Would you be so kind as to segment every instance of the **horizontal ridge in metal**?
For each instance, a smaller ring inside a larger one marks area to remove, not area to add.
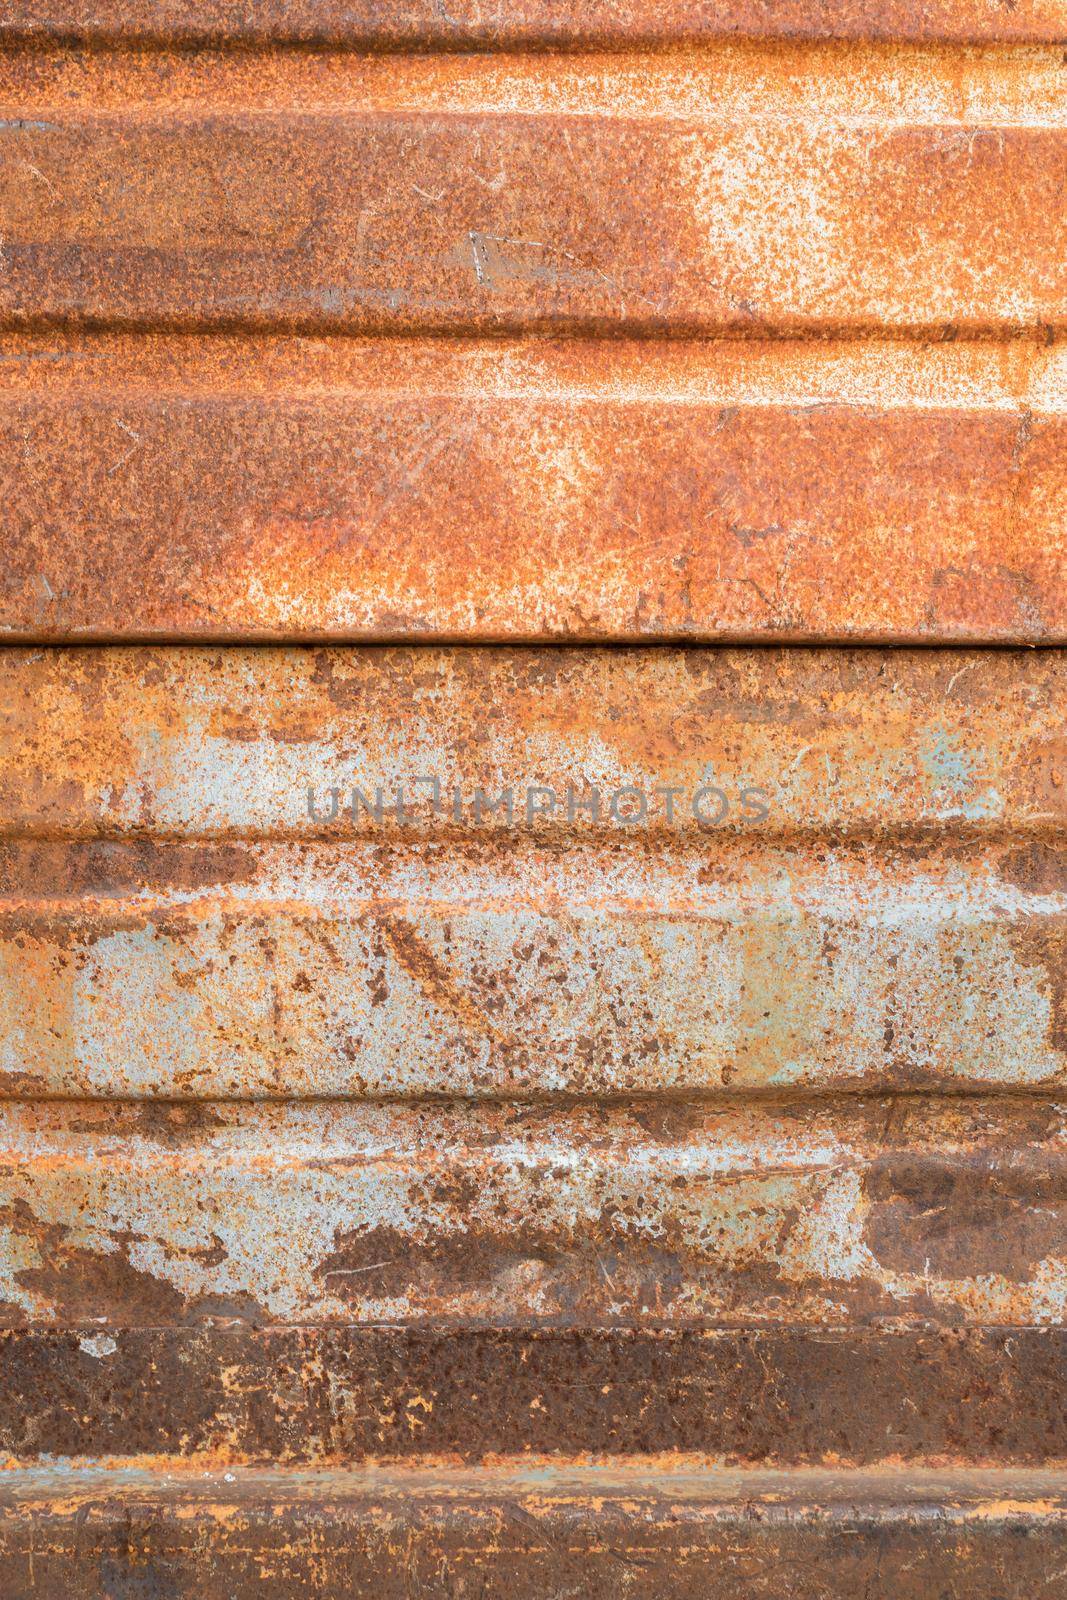
[[[0,55],[0,637],[15,639],[798,641],[1065,643],[1063,327],[1067,299],[1067,103],[1057,47],[734,41],[651,51],[639,42],[626,51],[415,53],[14,49]],[[177,6],[140,13],[145,28],[236,28],[243,12]],[[966,7],[973,31],[1026,29],[1023,9]],[[936,8],[907,8],[917,32],[938,28]],[[329,6],[291,20],[331,31]],[[637,13],[604,9],[610,27],[633,28]]]

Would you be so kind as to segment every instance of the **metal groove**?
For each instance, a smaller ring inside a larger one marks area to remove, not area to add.
[[[491,1471],[420,1470],[184,1472],[174,1464],[151,1473],[68,1466],[6,1474],[0,1497],[0,1573],[9,1596],[67,1596],[71,1581],[90,1585],[102,1569],[112,1584],[146,1587],[158,1574],[190,1596],[290,1596],[304,1587],[342,1591],[355,1581],[386,1597],[437,1588],[442,1571],[451,1585],[476,1585],[482,1595],[542,1595],[548,1585],[613,1590],[622,1571],[630,1595],[684,1594],[772,1597],[786,1569],[794,1596],[824,1596],[828,1585],[892,1584],[897,1597],[929,1593],[929,1584],[964,1585],[975,1600],[1003,1593],[1004,1582],[1026,1579],[1031,1596],[1056,1594],[1050,1572],[1065,1515],[1063,1475],[1024,1472],[871,1474],[679,1472],[676,1462],[651,1459],[639,1470],[500,1464]],[[199,1555],[206,1543],[214,1550],[210,1575]]]
[[[403,49],[520,46],[656,43],[734,35],[811,39],[1008,40],[1063,41],[1067,30],[1062,0],[1022,0],[1010,9],[986,0],[929,0],[920,7],[906,0],[831,0],[792,0],[788,7],[770,8],[751,0],[671,0],[670,5],[646,0],[571,0],[563,6],[550,0],[513,0],[490,9],[473,0],[456,0],[446,7],[428,0],[357,0],[268,0],[252,11],[229,0],[149,0],[135,9],[121,0],[12,0],[0,30],[0,39],[43,44],[71,40],[81,43],[146,42],[178,47],[222,40],[254,45],[300,43]]]
[[[0,1581],[5,1600],[342,1596],[672,1597],[1059,1600],[1063,1588],[1067,1283],[1067,364],[1067,91],[1064,0],[674,0],[261,0],[10,0],[0,21]]]

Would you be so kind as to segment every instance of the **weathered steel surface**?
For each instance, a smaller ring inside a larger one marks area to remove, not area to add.
[[[12,846],[0,852],[0,1092],[13,1094],[116,1096],[432,1095],[525,1096],[951,1087],[1005,1091],[1067,1085],[1067,848],[1006,842],[991,848],[728,844],[676,847],[619,840],[558,850],[503,840],[477,844],[470,831],[458,841],[418,846],[327,846]]]
[[[834,639],[1055,642],[1067,640],[1067,406],[1062,345],[912,347],[901,343],[384,342],[8,337],[0,342],[0,635],[47,640],[78,638]],[[30,180],[14,161],[19,194]]]
[[[1043,1103],[960,1099],[708,1107],[681,1104],[541,1110],[532,1107],[275,1105],[178,1110],[110,1105],[7,1106],[0,1116],[0,1320],[10,1325],[139,1326],[233,1317],[264,1323],[356,1322],[483,1326],[670,1325],[788,1321],[813,1325],[898,1319],[990,1325],[1060,1322],[1067,1296],[1067,1112]]]
[[[1066,667],[1060,654],[798,653],[113,651],[11,652],[0,729],[0,1006],[0,1089],[9,1094],[132,1096],[697,1094],[781,1089],[1053,1088],[1067,1081]]]
[[[83,649],[5,651],[0,693],[0,831],[9,838],[339,839],[353,834],[377,843],[435,839],[452,843],[499,834],[603,843],[605,837],[739,837],[754,846],[769,837],[928,836],[954,845],[967,836],[1032,843],[1059,838],[1067,821],[1067,655],[1060,652],[715,650]],[[610,794],[628,786],[645,792],[648,814],[640,827],[618,820],[639,803],[625,796],[611,814]],[[79,890],[79,878],[56,873],[35,887],[61,897]],[[708,784],[723,787],[728,805],[705,800],[696,819],[691,796]],[[557,809],[537,801],[526,823],[527,789],[551,788]],[[355,785],[373,805],[383,789],[381,820],[350,800]],[[490,805],[508,785],[514,790],[514,819]],[[763,817],[743,803],[742,790],[761,790]],[[414,780],[437,775],[441,785],[440,811],[434,811],[432,786]],[[1055,892],[1055,877],[1038,874],[1029,887]],[[332,786],[342,791],[337,818],[327,821]],[[677,790],[673,821],[661,793]],[[317,821],[308,818],[308,787],[313,787]],[[398,789],[405,789],[403,823],[395,810]],[[591,816],[592,788],[600,793],[599,817]]]
[[[1062,0],[1016,0],[1009,6],[994,0],[793,0],[772,7],[767,0],[566,0],[513,0],[491,6],[475,0],[388,0],[260,0],[253,8],[234,0],[27,0],[8,0],[0,26],[0,40],[146,41],[179,44],[232,40],[261,45],[283,41],[370,46],[477,46],[655,42],[715,38],[730,34],[809,39],[835,38],[1062,41],[1067,34],[1067,17]]]
[[[498,1596],[618,1595],[779,1600],[786,1571],[794,1600],[823,1600],[832,1591],[879,1600],[924,1600],[933,1593],[965,1593],[973,1600],[997,1600],[1024,1587],[1031,1600],[1056,1600],[1063,1588],[1057,1571],[1067,1522],[1067,1482],[1062,1474],[1034,1472],[880,1473],[687,1471],[654,1458],[635,1468],[532,1467],[508,1461],[489,1471],[429,1470],[162,1472],[57,1466],[8,1474],[0,1485],[0,1580],[7,1600],[67,1600],[67,1596],[128,1596],[292,1600],[293,1595]]]
[[[0,29],[0,1073],[0,1591],[142,1600],[359,1593],[884,1596],[1059,1597],[1067,1476],[1067,860],[1067,656],[1055,650],[681,650],[680,644],[1067,645],[1067,97],[1062,0],[791,0],[771,16],[762,0],[449,2],[11,1]]]
[[[66,1331],[25,1328],[1,1333],[0,1449],[17,1458],[104,1456],[116,1463],[141,1459],[164,1468],[176,1456],[210,1464],[351,1462],[387,1458],[496,1460],[503,1453],[609,1459],[667,1451],[738,1464],[1066,1466],[1067,1448],[1063,1396],[1067,1375],[1067,1333],[1058,1328],[786,1328],[684,1331],[453,1331],[342,1327],[252,1329],[221,1318],[216,1326]]]
[[[895,118],[654,117],[568,114],[552,109],[553,79],[546,73],[545,105],[533,113],[297,107],[280,111],[150,106],[115,113],[89,105],[10,100],[0,138],[1,319],[6,324],[328,331],[615,330],[680,333],[902,331],[988,333],[1061,328],[1067,312],[1067,133],[1054,122],[928,125]]]

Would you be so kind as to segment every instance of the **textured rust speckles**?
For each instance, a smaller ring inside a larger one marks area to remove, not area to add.
[[[6,51],[0,58],[0,111],[44,119],[78,109],[182,112],[217,108],[278,112],[308,111],[591,115],[606,120],[638,117],[718,123],[731,118],[798,118],[950,127],[1057,126],[1067,120],[1061,51],[1055,48],[970,48],[784,43],[746,40],[687,48],[600,52],[354,54],[350,51],[280,52],[213,50],[170,52],[61,48],[38,52]],[[8,133],[21,132],[18,117],[9,117]]]
[[[1006,1091],[1054,1087],[1067,1081],[1066,894],[1062,887],[1019,887],[1017,847],[839,846],[717,841],[714,866],[701,845],[670,849],[615,839],[558,849],[496,838],[481,843],[364,845],[156,847],[147,878],[137,843],[127,864],[118,846],[9,846],[2,861],[10,898],[0,904],[0,1092],[63,1095],[534,1095],[859,1090],[952,1086]],[[52,870],[52,898],[39,894],[42,870]],[[1045,871],[1064,854],[1044,845]]]
[[[9,326],[48,325],[334,331],[580,330],[845,332],[883,329],[996,333],[1060,325],[1067,305],[1062,197],[1067,146],[1059,128],[1006,125],[964,128],[773,120],[701,124],[575,116],[282,112],[258,116],[223,110],[176,118],[155,107],[149,112],[24,114],[0,147],[0,226],[5,240],[0,315]]]
[[[23,1461],[29,1456],[190,1457],[204,1462],[345,1463],[379,1457],[493,1458],[503,1454],[629,1456],[659,1451],[692,1453],[706,1462],[860,1465],[886,1462],[1062,1467],[1067,1456],[1062,1402],[1067,1344],[1063,1329],[1011,1328],[798,1330],[786,1328],[673,1332],[439,1332],[380,1328],[252,1329],[231,1324],[207,1328],[112,1330],[113,1350],[101,1355],[100,1331],[63,1332],[26,1328],[0,1334],[5,1381],[0,1387],[0,1448]]]
[[[812,1326],[891,1320],[992,1324],[1060,1321],[1065,1297],[1063,1114],[1044,1104],[960,1100],[678,1109],[668,1119],[621,1107],[545,1112],[531,1107],[222,1107],[200,1137],[169,1143],[139,1116],[117,1106],[8,1107],[3,1114],[0,1292],[10,1324],[131,1326],[232,1318],[271,1323],[360,1322],[466,1326],[672,1326],[785,1321]]]
[[[752,843],[783,833],[940,833],[1055,835],[1067,818],[1067,678],[1061,654],[904,652],[471,650],[155,650],[10,651],[0,693],[0,829],[11,835],[118,835],[159,836],[335,839],[352,832],[381,843],[397,836],[481,840],[502,831],[537,839],[629,834],[630,839],[741,834]],[[236,879],[242,857],[219,855],[217,846],[199,858],[127,855],[123,872],[141,860],[145,880],[201,870],[205,885]],[[648,794],[648,828],[618,826],[609,819],[608,797],[625,784]],[[695,822],[690,796],[708,782],[722,785],[731,803],[716,831]],[[485,808],[474,818],[475,789],[494,797],[511,786],[519,825]],[[527,789],[552,787],[558,808],[525,826]],[[81,851],[51,884],[60,897],[77,888],[89,858]],[[768,813],[759,819],[739,802],[743,787],[764,791]],[[350,802],[353,785],[372,799],[383,790],[381,820]],[[670,786],[682,791],[672,823],[653,791]],[[566,800],[569,785],[577,800],[601,793],[600,818]],[[441,811],[434,812],[432,788],[413,784],[420,775],[441,780]],[[342,792],[335,821],[325,822],[331,786]],[[407,794],[402,825],[394,807],[399,788]],[[317,822],[309,816],[307,788],[313,788]]]
[[[361,358],[288,360],[261,346],[245,379],[236,377],[240,348],[231,341],[224,351],[178,360],[171,345],[149,348],[139,372],[126,347],[13,345],[1,392],[0,635],[28,638],[709,639],[1059,642],[1067,635],[1063,394],[1058,350],[980,358],[901,360],[897,351],[851,350],[838,364],[788,348],[774,374],[772,352],[755,342],[747,375],[744,355],[649,357],[643,372],[631,347],[613,359],[563,347],[553,356],[476,348],[439,358],[368,350]]]
[[[181,44],[229,40],[258,44],[282,41],[366,46],[437,47],[654,42],[716,38],[732,34],[807,39],[834,38],[1061,41],[1067,27],[1062,0],[1020,0],[1010,7],[993,0],[922,0],[791,0],[788,5],[770,6],[763,0],[587,0],[560,5],[553,0],[509,0],[507,5],[489,7],[472,0],[458,0],[446,7],[431,0],[357,0],[266,0],[251,11],[231,0],[149,0],[134,7],[125,0],[11,0],[0,26],[0,39],[40,42],[72,39],[89,42],[120,40]]]
[[[11,1600],[65,1600],[71,1591],[183,1599],[278,1600],[350,1593],[354,1584],[388,1600],[426,1592],[544,1600],[548,1594],[616,1595],[621,1581],[636,1600],[668,1594],[707,1600],[771,1600],[787,1570],[794,1600],[863,1593],[871,1600],[924,1600],[931,1592],[966,1592],[972,1600],[998,1600],[1009,1584],[1026,1583],[1029,1596],[1053,1593],[1047,1580],[1063,1537],[1067,1502],[1063,1474],[1034,1472],[728,1473],[651,1458],[640,1468],[525,1465],[506,1461],[485,1469],[362,1468],[358,1472],[156,1469],[108,1469],[92,1464],[10,1472],[0,1488],[0,1577]]]

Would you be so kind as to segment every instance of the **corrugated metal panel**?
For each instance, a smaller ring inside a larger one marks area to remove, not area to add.
[[[0,1466],[0,1591],[21,1596],[637,1594],[1034,1600],[1063,1594],[1067,1253],[1067,655],[1064,354],[1067,12],[1052,3],[705,3],[229,5],[228,0],[12,0],[0,22]]]
[[[0,628],[7,637],[421,638],[755,638],[1065,642],[1062,323],[1067,299],[1063,65],[1059,51],[721,43],[662,54],[493,55],[68,51],[0,55],[0,320],[11,328],[0,350],[0,433],[5,459]],[[158,329],[241,331],[242,338],[160,337]],[[588,336],[669,333],[666,343]],[[151,341],[87,330],[151,329]]]
[[[16,55],[0,78],[5,154],[0,206],[5,243],[0,311],[10,323],[368,332],[544,328],[687,332],[1009,331],[1059,329],[1066,313],[1064,88],[1056,54],[1022,57],[1007,93],[999,54],[960,91],[952,57],[907,61],[900,95],[897,60],[863,55],[821,79],[818,54],[739,63],[730,49],[721,99],[716,52],[679,58],[660,71],[657,56],[512,63],[413,70],[386,57],[354,74],[345,60],[281,68],[246,56],[178,65],[173,80],[80,55],[24,82]]]
[[[65,1502],[79,1518],[79,1544],[72,1561],[55,1503],[56,1479],[32,1474],[0,1489],[16,1555],[8,1566],[15,1582],[46,1600],[66,1600],[74,1583],[92,1587],[104,1571],[117,1593],[136,1594],[147,1573],[166,1571],[182,1597],[287,1600],[302,1590],[311,1548],[320,1592],[349,1593],[354,1570],[365,1576],[369,1592],[384,1597],[447,1593],[460,1576],[484,1597],[603,1592],[652,1598],[665,1592],[759,1600],[780,1595],[784,1572],[794,1600],[820,1600],[828,1593],[892,1592],[901,1597],[946,1591],[966,1572],[970,1600],[994,1600],[1022,1581],[1031,1596],[1051,1596],[1047,1575],[1058,1557],[1065,1515],[1062,1483],[1048,1474],[1017,1472],[1010,1503],[992,1473],[848,1476],[820,1472],[724,1477],[715,1493],[700,1476],[662,1464],[654,1485],[634,1473],[550,1469],[479,1472],[223,1473],[63,1472]],[[210,1575],[201,1557],[205,1541],[215,1553]]]
[[[393,341],[91,338],[57,333],[0,340],[0,424],[5,494],[0,506],[0,629],[7,637],[412,638],[761,638],[1063,642],[1067,635],[1063,348],[1032,343],[919,345],[905,342]]]
[[[0,1089],[56,1095],[454,1094],[499,1096],[951,1087],[985,1091],[1060,1086],[1067,1080],[1065,1001],[1067,674],[1059,653],[344,651],[155,651],[13,653],[0,730],[0,971],[3,977]]]
[[[219,650],[9,650],[0,711],[0,830],[8,838],[328,839],[382,834],[453,836],[457,830],[515,830],[516,820],[487,804],[475,816],[474,791],[512,789],[517,820],[526,822],[526,789],[543,783],[558,799],[536,803],[529,836],[619,834],[638,802],[610,809],[611,792],[631,784],[647,797],[640,833],[708,840],[708,831],[758,842],[780,835],[835,840],[847,835],[1054,839],[1067,822],[1067,656],[1058,651],[539,650]],[[692,806],[696,790],[719,781],[729,804]],[[372,801],[382,788],[382,816],[350,801],[354,784]],[[344,798],[333,818],[328,791],[337,785]],[[678,791],[672,813],[658,789]],[[762,792],[749,806],[741,798],[745,788]]]
[[[7,1031],[0,1062],[3,1093],[261,1096],[304,1094],[521,1096],[914,1089],[1057,1090],[1067,1082],[1064,968],[1067,916],[1063,849],[813,851],[722,849],[713,868],[696,848],[650,863],[646,847],[612,847],[607,863],[597,850],[575,850],[562,864],[551,851],[495,845],[470,866],[398,846],[380,866],[381,849],[252,852],[245,846],[186,852],[22,850],[7,862],[26,880],[53,873],[82,880],[75,896],[5,902],[0,910],[0,1016]]]
[[[1061,42],[1065,31],[1063,0],[1016,0],[1010,7],[995,0],[793,0],[774,9],[763,0],[537,0],[504,0],[491,6],[477,0],[390,0],[260,0],[254,9],[235,0],[145,0],[136,6],[121,0],[10,0],[0,31],[0,39],[47,41],[74,39],[94,44],[118,40],[180,44],[228,41],[256,44],[288,42],[384,47],[528,45],[711,39],[730,34],[812,39],[843,38],[1035,41]]]
[[[9,1108],[0,1115],[0,1321],[17,1326],[165,1326],[216,1318],[299,1325],[334,1322],[507,1327],[678,1326],[777,1322],[836,1325],[910,1316],[928,1323],[1012,1325],[1063,1321],[1067,1113],[1041,1104],[1004,1105],[964,1099],[708,1110],[684,1106],[543,1110],[527,1107],[216,1107],[170,1144],[148,1110],[90,1106]]]

